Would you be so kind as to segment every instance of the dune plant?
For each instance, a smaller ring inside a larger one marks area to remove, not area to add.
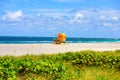
[[[22,78],[24,80],[45,80],[83,80],[88,80],[88,78],[90,78],[89,80],[92,80],[92,78],[95,80],[99,80],[103,79],[104,80],[109,79],[118,80],[120,79],[119,75],[120,67],[120,52],[119,50],[113,51],[105,51],[101,52],[97,51],[93,51],[87,50],[89,51],[71,52],[69,52],[51,55],[50,54],[46,55],[28,55],[16,57],[12,56],[8,56],[0,57],[0,80],[14,80],[18,79],[18,80]],[[101,71],[105,73],[101,75]],[[109,78],[111,76],[114,78]],[[97,74],[94,74],[95,73]],[[93,76],[94,75],[96,76]]]

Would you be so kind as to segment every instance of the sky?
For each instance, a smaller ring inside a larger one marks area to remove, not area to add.
[[[0,0],[0,36],[33,36],[52,37],[57,37],[55,36],[59,33],[67,33],[65,34],[69,37],[81,37],[100,38],[120,38],[120,4],[119,6],[120,0]]]

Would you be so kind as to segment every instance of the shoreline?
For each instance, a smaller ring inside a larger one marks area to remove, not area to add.
[[[88,50],[101,51],[109,51],[120,50],[120,42],[109,42],[107,43],[68,43],[64,44],[56,45],[52,43],[47,43],[43,44],[45,43],[39,44],[0,44],[0,56],[10,55],[14,56],[18,56],[27,55],[27,54],[29,55],[33,55],[48,54],[55,54],[60,53],[71,52],[75,52],[84,50]]]

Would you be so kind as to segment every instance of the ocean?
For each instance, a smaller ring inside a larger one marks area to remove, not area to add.
[[[0,44],[36,44],[49,43],[53,43],[54,39],[56,39],[56,37],[29,37],[15,36],[0,36]],[[66,43],[96,43],[99,42],[97,43],[106,42],[120,42],[120,39],[108,38],[75,38],[69,37],[66,39]]]

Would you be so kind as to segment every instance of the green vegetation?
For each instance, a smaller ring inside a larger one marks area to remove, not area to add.
[[[63,53],[59,54],[47,55],[28,55],[16,57],[12,56],[6,56],[0,57],[0,80],[120,80],[120,50],[115,50],[117,51],[106,51],[102,52],[94,51],[89,51],[71,52]]]

